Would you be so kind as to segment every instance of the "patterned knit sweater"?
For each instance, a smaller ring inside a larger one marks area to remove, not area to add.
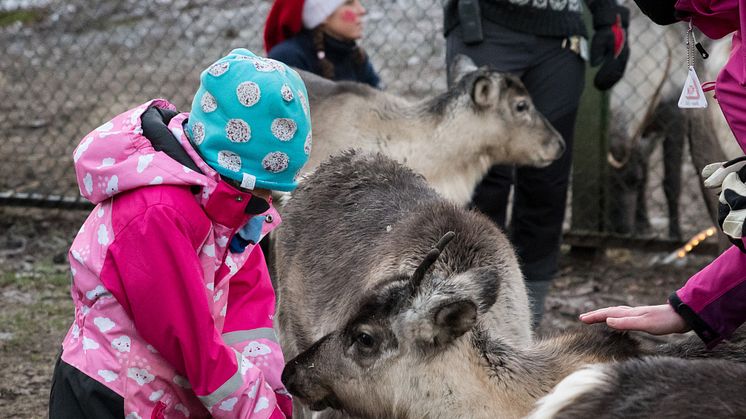
[[[479,0],[481,14],[484,19],[516,31],[542,36],[557,37],[565,37],[574,35],[587,36],[586,28],[582,18],[583,7],[581,0]],[[459,24],[458,5],[458,0],[447,0],[444,11],[444,31],[446,35]],[[587,5],[593,2],[606,2],[613,3],[614,0],[586,0]]]

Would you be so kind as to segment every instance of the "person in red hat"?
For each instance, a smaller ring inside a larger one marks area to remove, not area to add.
[[[344,80],[361,82],[379,88],[380,78],[374,70],[366,53],[357,43],[363,33],[363,16],[367,13],[359,0],[275,0],[266,22],[264,34],[265,48],[269,57],[296,68],[314,73],[331,80]]]

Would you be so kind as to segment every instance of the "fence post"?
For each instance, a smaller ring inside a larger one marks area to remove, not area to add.
[[[601,92],[594,88],[592,82],[595,71],[586,71],[586,87],[582,97],[577,120],[573,151],[572,204],[571,229],[576,232],[599,233],[604,230],[605,186],[607,159],[608,122],[609,102],[608,94]]]
[[[606,188],[607,168],[609,101],[609,92],[601,92],[592,85],[597,70],[587,66],[585,86],[578,112],[573,150],[572,200],[570,235],[575,237],[570,241],[573,253],[582,257],[598,256],[598,240],[594,240],[595,244],[586,244],[576,238],[593,236],[600,237],[605,229],[605,211],[608,200]],[[590,13],[586,8],[584,18],[589,34],[593,34]]]

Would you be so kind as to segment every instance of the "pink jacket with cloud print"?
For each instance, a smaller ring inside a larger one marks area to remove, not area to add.
[[[746,254],[733,245],[713,262],[687,281],[686,285],[670,296],[669,302],[710,348],[725,340],[746,320]],[[688,20],[710,38],[721,38],[732,33],[732,50],[728,61],[717,77],[715,92],[722,111],[740,146],[746,153],[746,51],[742,46],[743,32],[746,27],[746,0],[678,0],[676,7],[678,16]]]
[[[114,118],[85,137],[73,154],[81,193],[96,205],[75,239],[69,252],[73,278],[71,294],[75,305],[75,319],[63,343],[63,360],[122,396],[127,419],[159,417],[282,418],[291,415],[291,399],[279,380],[285,362],[272,329],[275,299],[261,248],[250,245],[242,253],[233,253],[227,248],[234,233],[250,219],[244,210],[251,197],[222,181],[216,172],[205,164],[189,143],[181,127],[188,114],[177,114],[167,126],[204,175],[190,169],[154,148],[142,133],[141,114],[151,106],[174,110],[174,106],[163,100],[153,100]],[[262,234],[269,233],[281,220],[272,207],[262,217]]]

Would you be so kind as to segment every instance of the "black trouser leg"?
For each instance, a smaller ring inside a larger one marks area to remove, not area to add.
[[[538,325],[543,315],[545,298],[558,269],[558,262],[563,223],[565,215],[567,192],[571,170],[575,123],[580,99],[584,87],[585,62],[571,51],[555,47],[547,49],[533,67],[525,72],[522,78],[538,110],[544,114],[566,141],[565,155],[545,168],[520,167],[516,171],[515,196],[511,226],[511,234],[523,267],[531,299],[534,324]]]
[[[514,212],[511,223],[511,233],[519,255],[523,263],[527,264],[542,260],[558,251],[565,213],[567,193],[572,156],[572,136],[575,116],[574,112],[551,122],[566,139],[568,147],[563,156],[545,168],[521,167],[516,169]],[[547,278],[534,278],[540,280]]]
[[[60,356],[57,360],[53,375],[49,406],[49,419],[124,419],[124,399],[116,393],[72,366],[62,361]]]
[[[522,264],[530,299],[534,326],[538,325],[543,315],[545,300],[558,269],[559,250],[566,205],[567,191],[571,166],[572,134],[576,116],[574,112],[551,122],[564,138],[569,139],[565,155],[548,167],[541,169],[524,167],[516,169],[516,188],[514,204],[514,214],[511,224],[511,236]]]

